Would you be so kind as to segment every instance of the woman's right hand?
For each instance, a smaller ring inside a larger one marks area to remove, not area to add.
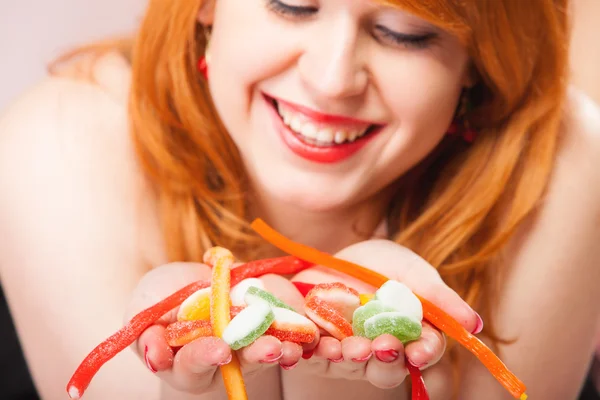
[[[146,366],[166,383],[178,391],[197,394],[209,392],[223,387],[218,367],[231,361],[232,351],[224,341],[215,337],[200,338],[174,351],[167,343],[164,334],[167,325],[176,320],[177,309],[174,309],[145,331],[132,347]],[[146,274],[135,289],[126,317],[126,323],[137,313],[161,300],[189,283],[200,280],[210,280],[211,269],[206,265],[194,263],[174,263],[159,267]],[[296,364],[304,352],[300,345],[289,342],[282,342],[271,336],[263,336],[251,345],[236,352],[245,377],[250,377],[270,367],[280,365],[285,368]],[[303,298],[294,285],[284,278],[276,275],[266,275],[261,277],[266,289],[302,313]]]

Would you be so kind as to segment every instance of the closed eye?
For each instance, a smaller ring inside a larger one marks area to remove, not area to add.
[[[304,17],[311,16],[318,12],[318,8],[313,6],[298,6],[290,5],[278,0],[267,0],[267,7],[272,11],[276,13],[284,16],[293,17]]]

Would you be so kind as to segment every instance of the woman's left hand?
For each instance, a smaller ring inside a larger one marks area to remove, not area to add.
[[[391,388],[400,385],[409,373],[404,363],[409,362],[422,370],[434,365],[442,358],[447,344],[444,335],[427,321],[423,321],[422,335],[419,339],[404,346],[399,340],[390,335],[382,335],[372,341],[362,337],[350,337],[340,341],[330,336],[322,336],[310,346],[305,347],[305,357],[311,356],[306,364],[308,371],[333,378],[364,379],[381,388]],[[404,283],[414,292],[429,300],[451,315],[469,331],[476,332],[481,331],[482,323],[477,313],[452,290],[444,283],[435,269],[421,258],[411,251],[390,241],[370,240],[349,247],[336,254],[336,257],[348,260]],[[320,267],[316,267],[300,273],[293,277],[293,281],[310,283],[341,282],[363,293],[373,293],[376,289],[360,281],[341,273]]]
[[[340,341],[330,336],[322,336],[312,351],[307,351],[306,357],[311,356],[306,365],[312,373],[338,378],[367,380],[375,386],[383,389],[392,388],[402,384],[408,373],[405,362],[410,362],[422,370],[437,363],[444,354],[445,346],[445,340],[443,334],[424,321],[421,339],[410,343],[405,347],[398,339],[391,335],[382,335],[372,341],[363,337],[353,336]]]

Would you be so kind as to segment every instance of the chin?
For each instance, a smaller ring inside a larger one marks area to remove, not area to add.
[[[342,186],[317,184],[294,184],[293,180],[279,183],[269,180],[262,185],[268,196],[286,205],[295,210],[310,213],[320,213],[331,212],[348,207],[355,198],[355,194],[346,191]]]

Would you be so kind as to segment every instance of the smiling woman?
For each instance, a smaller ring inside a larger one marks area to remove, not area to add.
[[[583,95],[567,87],[569,25],[567,0],[454,2],[447,0],[230,0],[178,2],[151,0],[134,40],[94,45],[70,54],[53,65],[53,76],[14,105],[0,121],[0,217],[2,278],[33,377],[44,399],[63,396],[68,377],[92,347],[142,310],[193,281],[210,280],[211,269],[202,263],[205,251],[215,245],[227,248],[241,261],[281,254],[251,232],[250,221],[259,216],[288,238],[354,262],[399,281],[453,317],[463,327],[493,346],[507,366],[525,383],[532,398],[574,399],[582,384],[594,347],[600,279],[597,216],[600,212],[597,159],[600,155],[600,113]],[[201,338],[176,350],[167,345],[164,327],[176,313],[143,330],[132,350],[109,362],[86,392],[86,398],[213,399],[224,395],[221,381],[213,379],[217,368],[239,360],[251,399],[404,398],[407,365],[422,369],[432,398],[503,398],[505,390],[484,370],[425,320],[420,338],[405,345],[393,336],[335,338],[324,334],[304,347],[267,334],[235,353],[218,337]],[[363,293],[374,288],[318,266],[288,277],[265,275],[261,285],[287,304],[304,304],[294,283],[341,282]],[[39,313],[33,307],[42,301],[51,312]],[[26,280],[28,291],[17,289]]]

